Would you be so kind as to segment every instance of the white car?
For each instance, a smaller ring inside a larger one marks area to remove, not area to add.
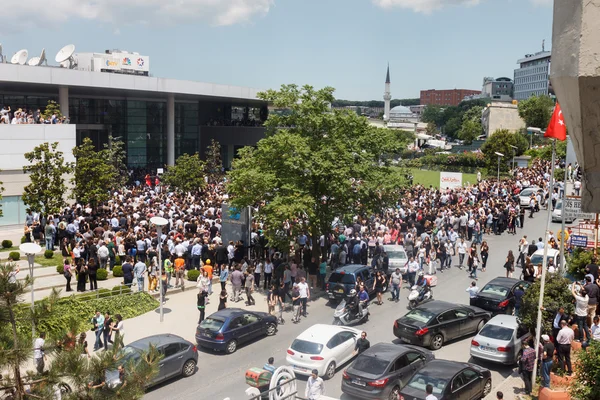
[[[531,194],[534,194],[538,192],[542,188],[531,186],[533,187],[528,187],[522,190],[519,194],[519,198],[520,206],[525,208],[529,208],[530,198]]]
[[[389,271],[394,272],[398,267],[403,275],[407,273],[407,266],[408,258],[405,250],[403,246],[399,245],[384,245],[384,250],[387,254],[389,259]]]
[[[558,200],[556,203],[554,210],[552,212],[552,222],[562,222],[562,201]],[[570,224],[575,220],[573,219],[565,219],[565,222]]]
[[[296,374],[306,375],[310,375],[313,369],[317,369],[319,375],[324,379],[330,379],[335,375],[336,369],[352,359],[354,356],[354,351],[357,339],[360,338],[361,331],[357,329],[349,327],[320,324],[316,324],[307,329],[298,336],[287,350],[286,362],[291,366]]]
[[[547,253],[547,260],[553,259],[555,268],[561,265],[560,251],[552,248],[548,248]],[[536,267],[540,264],[544,265],[543,264],[544,248],[536,250],[531,256],[530,260],[534,267]],[[566,262],[563,270],[567,271],[567,267]]]

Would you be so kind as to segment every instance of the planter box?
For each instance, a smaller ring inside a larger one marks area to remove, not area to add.
[[[574,379],[574,375],[568,376],[567,375],[563,376],[557,375],[551,372],[550,377],[550,381],[551,387],[569,387]]]
[[[539,394],[538,400],[571,400],[571,398],[568,392],[564,391],[557,391],[546,388],[541,388]]]

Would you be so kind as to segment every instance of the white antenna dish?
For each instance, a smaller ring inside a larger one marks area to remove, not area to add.
[[[45,48],[44,48],[41,53],[40,57],[39,58],[38,66],[44,63],[47,65],[47,60],[46,55]]]
[[[12,64],[18,64],[23,65],[26,63],[28,55],[28,51],[26,49],[22,49],[15,53],[12,58],[11,61]]]
[[[39,65],[40,59],[39,57],[33,57],[26,63],[30,66],[35,66]]]
[[[55,61],[63,67],[68,68],[72,68],[76,64],[74,58],[73,60],[73,55],[76,47],[72,44],[65,46],[56,54]]]

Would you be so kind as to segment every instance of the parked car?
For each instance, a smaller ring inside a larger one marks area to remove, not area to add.
[[[490,393],[492,389],[492,383],[491,374],[489,370],[474,364],[443,360],[433,360],[427,364],[416,373],[401,391],[400,400],[424,400],[427,396],[425,391],[428,384],[433,385],[433,394],[439,400],[443,400],[482,399]]]
[[[547,248],[547,260],[553,259],[555,267],[559,267],[561,264],[560,251],[552,248]],[[531,258],[531,263],[535,266],[542,264],[543,266],[544,249],[539,249],[532,254],[530,260]],[[567,270],[567,266],[566,264],[564,270]]]
[[[558,200],[556,203],[554,210],[552,212],[552,222],[562,222],[562,200]],[[573,223],[575,219],[571,219],[565,219],[565,222],[569,224]]]
[[[402,274],[407,274],[407,265],[408,259],[407,254],[403,246],[399,245],[383,245],[384,249],[388,256],[389,260],[389,267],[388,272],[395,272],[396,268],[400,268]]]
[[[470,353],[471,357],[493,362],[511,365],[516,363],[521,355],[522,343],[532,338],[530,332],[519,323],[516,316],[508,315],[497,315],[490,320],[473,339],[471,343]]]
[[[536,193],[541,190],[543,189],[540,188],[535,186],[531,186],[524,189],[519,193],[519,200],[520,206],[524,208],[528,208],[529,207],[530,197],[531,195]]]
[[[455,304],[437,300],[434,300],[420,305],[395,321],[393,329],[394,335],[404,342],[431,348],[435,350],[440,349],[445,342],[478,332],[491,317],[490,313],[476,307]]]
[[[354,357],[354,351],[357,339],[360,337],[361,331],[357,329],[349,327],[320,324],[316,324],[307,329],[298,336],[287,350],[286,362],[292,367],[295,373],[303,375],[310,375],[313,368],[317,369],[319,374],[324,379],[330,379],[335,375],[336,369],[350,360]]]
[[[409,345],[398,345],[390,343],[378,343],[361,353],[343,373],[342,386],[342,392],[360,399],[397,400],[401,390],[420,367],[436,358],[433,353],[425,349]]]
[[[239,345],[243,344],[263,335],[272,336],[277,332],[277,318],[264,312],[256,312],[235,308],[227,308],[212,314],[198,325],[195,336],[198,346],[219,351],[224,351],[228,354],[235,352]]]
[[[333,272],[331,274],[326,285],[326,289],[329,299],[333,301],[340,301],[345,298],[351,289],[355,288],[357,278],[359,277],[365,284],[365,288],[370,295],[374,295],[373,285],[375,277],[375,270],[368,266],[350,264],[337,269]],[[387,289],[387,280],[384,289],[384,293]]]
[[[198,360],[197,347],[192,343],[179,336],[171,334],[160,334],[143,338],[133,342],[123,347],[123,363],[131,362],[136,363],[140,361],[143,353],[148,351],[150,345],[154,345],[159,353],[164,355],[159,364],[159,373],[146,385],[149,387],[174,377],[181,375],[188,377],[195,373]],[[118,382],[119,376],[117,370],[112,373],[107,372],[107,385],[113,387],[123,382]]]
[[[493,279],[489,282],[477,293],[475,297],[470,299],[470,305],[492,312],[494,314],[504,313],[509,315],[513,312],[515,303],[514,292],[518,285],[522,284],[526,290],[532,283],[514,278],[498,277]]]

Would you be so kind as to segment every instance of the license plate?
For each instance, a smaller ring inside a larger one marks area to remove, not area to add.
[[[204,336],[207,337],[211,337],[213,336],[209,333],[204,333]]]
[[[351,383],[359,386],[364,386],[362,387],[366,386],[366,383],[359,380],[353,379]]]
[[[294,365],[293,368],[301,371],[307,371],[307,369],[305,368]]]
[[[344,289],[339,289],[338,288],[337,293],[343,294],[341,293],[344,293]]]
[[[410,343],[410,340],[406,338],[402,337],[401,339],[400,337],[401,341],[408,343]]]
[[[480,346],[479,348],[481,351],[494,352],[495,352],[495,349],[493,348],[488,347],[484,346]]]

